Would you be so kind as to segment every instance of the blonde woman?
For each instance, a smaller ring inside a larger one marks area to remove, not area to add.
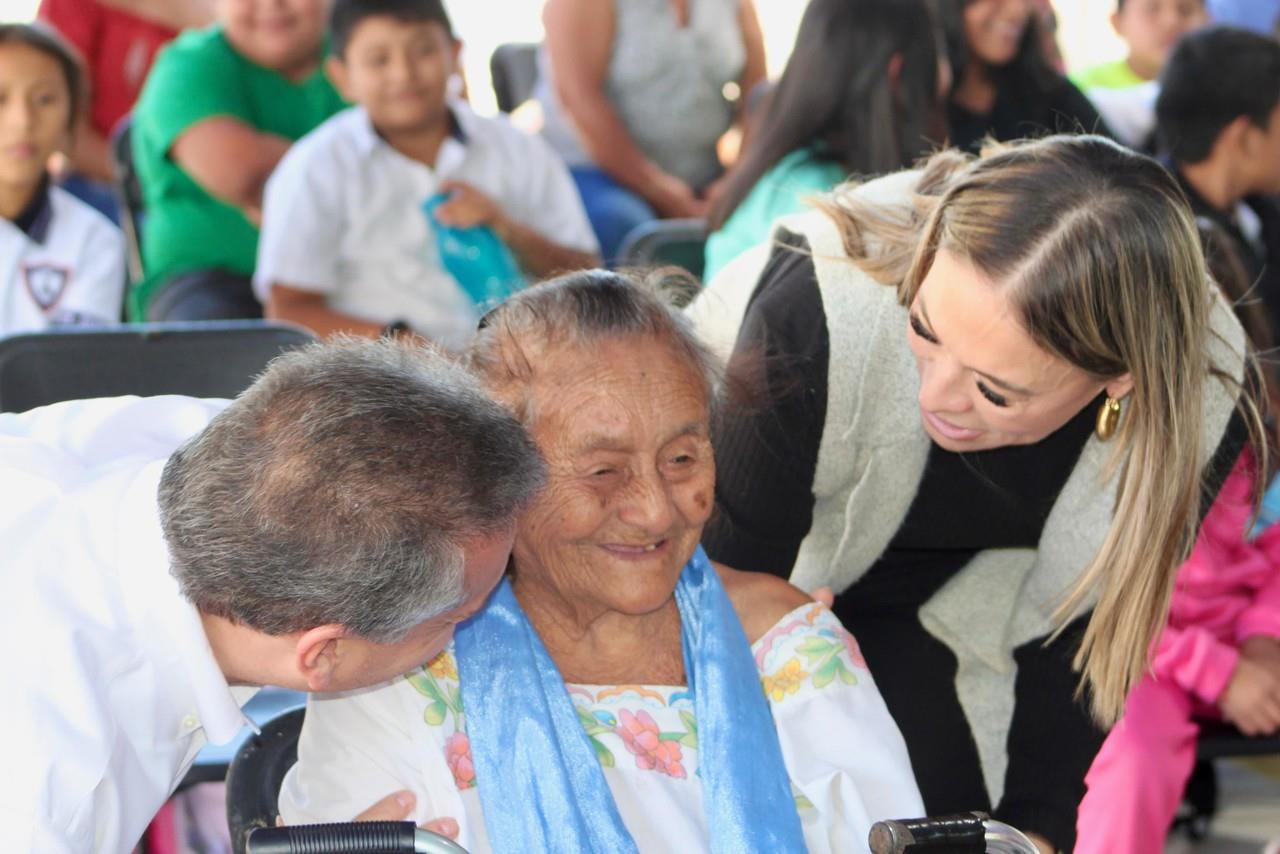
[[[856,636],[905,738],[928,813],[985,809],[1035,835],[1045,850],[1071,850],[1083,779],[1107,723],[1116,719],[1166,612],[1174,570],[1190,549],[1202,504],[1224,477],[1256,412],[1240,392],[1248,361],[1244,335],[1205,270],[1194,221],[1176,184],[1157,163],[1098,137],[1050,137],[974,159],[939,153],[925,168],[838,192],[823,209],[780,221],[772,241],[731,263],[692,309],[701,328],[744,314],[734,358],[766,365],[772,403],[752,413],[722,413],[716,436],[718,513],[704,539],[711,558],[739,569],[779,572],[804,590],[829,584],[837,593],[835,611]]]

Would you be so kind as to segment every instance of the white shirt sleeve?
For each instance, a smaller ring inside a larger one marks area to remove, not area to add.
[[[47,854],[72,854],[78,851],[92,850],[93,841],[89,834],[80,834],[74,837],[44,823],[40,823],[28,815],[5,808],[0,808],[0,849],[14,852],[23,851]]]
[[[505,123],[504,130],[519,142],[511,147],[520,151],[520,157],[513,157],[509,166],[516,178],[510,185],[514,190],[512,198],[500,200],[507,214],[560,246],[584,252],[599,254],[600,248],[575,184],[562,160],[541,136],[525,133]]]
[[[120,323],[123,305],[123,294],[126,280],[125,265],[125,244],[122,232],[95,211],[87,210],[59,211],[59,216],[75,216],[88,218],[87,226],[73,267],[72,278],[66,294],[50,317],[50,326],[95,325]]]
[[[421,725],[421,710],[408,705],[404,690],[413,691],[400,678],[377,688],[332,695],[311,695],[299,741],[297,763],[288,773],[280,791],[279,810],[286,823],[348,821],[388,795],[405,788],[415,794],[416,806],[410,818],[419,824],[438,817],[452,817],[462,821],[462,807],[441,746],[430,738],[430,728]]]
[[[924,809],[904,740],[891,717],[852,637],[825,606],[813,605],[794,613],[795,620],[784,620],[755,646],[758,658],[763,660],[762,681],[770,700],[785,761],[797,800],[806,841],[811,853],[865,851],[871,825],[880,820],[922,817]]]
[[[342,198],[344,179],[341,163],[325,144],[332,140],[331,134],[318,138],[305,138],[288,151],[270,177],[265,188],[254,284],[255,295],[265,306],[273,283],[283,283],[295,288],[323,294],[332,294],[338,289],[342,240],[345,229],[345,216]],[[326,124],[320,131],[330,130]]]

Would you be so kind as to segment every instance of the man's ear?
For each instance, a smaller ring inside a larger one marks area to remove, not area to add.
[[[349,82],[344,60],[336,54],[332,54],[324,60],[324,70],[326,75],[342,97],[349,102],[353,102],[354,100],[348,88]]]
[[[295,644],[295,668],[311,692],[325,692],[333,685],[341,656],[340,642],[351,635],[343,625],[329,624],[304,631]]]

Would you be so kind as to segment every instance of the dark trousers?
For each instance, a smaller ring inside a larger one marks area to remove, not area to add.
[[[188,321],[263,318],[263,308],[254,294],[250,277],[217,269],[190,272],[174,277],[151,299],[147,312],[147,321]]]

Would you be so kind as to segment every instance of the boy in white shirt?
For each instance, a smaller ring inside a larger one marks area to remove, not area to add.
[[[54,325],[101,325],[119,321],[125,280],[123,236],[113,224],[98,212],[51,183],[45,166],[53,152],[66,147],[84,94],[77,62],[72,53],[53,33],[41,27],[21,24],[0,24],[0,336],[44,330]]]
[[[482,310],[445,268],[423,204],[441,192],[450,196],[433,214],[440,225],[457,228],[488,226],[511,251],[523,273],[533,278],[598,264],[598,247],[568,171],[540,138],[521,133],[503,120],[479,117],[447,94],[460,49],[441,0],[336,0],[331,17],[332,55],[326,67],[342,94],[359,105],[330,119],[295,145],[277,168],[266,188],[255,288],[268,317],[296,322],[324,335],[342,332],[370,335],[409,330],[452,349],[468,342]]]

